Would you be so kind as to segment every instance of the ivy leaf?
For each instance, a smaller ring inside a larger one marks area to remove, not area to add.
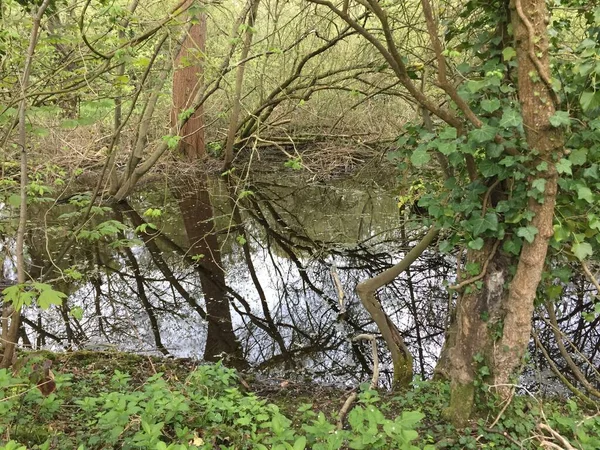
[[[562,125],[566,126],[570,125],[571,121],[569,115],[569,113],[565,111],[556,111],[553,116],[552,115],[549,119],[550,123],[553,127],[558,127]]]
[[[599,176],[598,171],[598,164],[594,163],[583,171],[583,176],[586,178],[598,179]]]
[[[495,213],[488,213],[483,217],[479,217],[472,221],[473,229],[473,235],[477,236],[488,230],[497,231],[498,229],[498,219]]]
[[[486,154],[491,158],[496,158],[502,155],[505,146],[494,143],[496,142],[491,142],[487,144],[486,149]]]
[[[556,169],[559,174],[563,174],[565,173],[571,175],[572,175],[572,171],[571,166],[572,166],[572,162],[566,159],[562,158],[562,159],[558,161],[556,165]]]
[[[442,139],[449,139],[447,140],[456,139],[457,137],[457,132],[456,128],[452,127],[445,127],[439,134],[439,138]]]
[[[599,106],[600,106],[600,91],[592,92],[583,92],[580,98],[580,102],[582,109],[586,112]]]
[[[486,87],[488,83],[484,80],[471,80],[467,82],[466,87],[469,92],[474,93],[475,93],[482,89]]]
[[[589,215],[588,213],[588,218],[589,228],[591,229],[595,229],[599,231],[600,231],[600,220],[595,214],[591,213]]]
[[[545,179],[537,179],[532,182],[532,188],[535,189],[540,192],[543,193],[545,189],[546,181]]]
[[[513,239],[506,241],[503,245],[503,249],[507,252],[517,255],[519,254],[521,247],[521,241],[517,239]]]
[[[555,241],[559,243],[569,238],[570,234],[569,230],[559,224],[555,224],[553,227],[554,232],[553,237]]]
[[[581,261],[582,261],[588,257],[593,255],[593,250],[591,244],[584,242],[576,243],[572,246],[571,250],[574,255]]]
[[[572,163],[572,165],[578,166],[583,165],[586,163],[588,150],[586,148],[582,148],[577,150],[573,150],[569,156],[568,160]]]
[[[482,238],[480,237],[476,239],[471,241],[468,243],[468,247],[474,250],[481,250],[479,249],[483,248],[484,242]]]
[[[469,132],[469,136],[474,142],[478,143],[482,143],[492,141],[495,137],[497,133],[497,128],[487,125],[483,125],[481,128],[475,129]]]
[[[482,109],[487,112],[490,113],[494,112],[500,108],[501,104],[499,100],[494,98],[495,99],[486,99],[482,100],[481,105]]]
[[[593,194],[591,190],[588,187],[579,185],[577,188],[578,199],[582,199],[588,202],[589,203],[593,203]]]
[[[525,227],[521,227],[517,229],[517,236],[524,238],[527,242],[532,243],[535,237],[535,235],[537,235],[539,231],[535,226],[529,225]]]
[[[428,152],[423,148],[417,148],[412,154],[410,158],[410,160],[413,165],[417,167],[421,167],[429,162],[431,158]]]
[[[498,125],[503,128],[508,128],[517,127],[522,124],[522,117],[519,112],[511,108],[505,110],[501,119]]]
[[[503,49],[502,54],[504,61],[509,61],[517,55],[517,54],[514,48],[510,47],[507,47]]]
[[[454,246],[447,240],[444,240],[439,243],[439,251],[442,253],[448,253],[452,250]]]

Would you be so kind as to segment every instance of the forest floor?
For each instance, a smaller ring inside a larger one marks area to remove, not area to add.
[[[12,371],[0,370],[0,449],[76,449],[143,448],[164,450],[209,449],[277,449],[285,450],[354,448],[373,449],[471,449],[486,448],[515,449],[556,448],[589,450],[600,448],[600,422],[598,414],[581,409],[574,401],[539,399],[526,395],[515,395],[509,406],[487,403],[488,411],[466,428],[457,430],[442,415],[449,393],[448,384],[436,382],[415,382],[411,390],[403,392],[372,391],[364,388],[346,419],[343,429],[335,431],[340,409],[351,391],[309,382],[299,383],[247,374],[241,375],[218,364],[201,364],[189,359],[166,359],[113,352],[78,351],[65,353],[22,352]],[[496,401],[488,395],[487,402]]]

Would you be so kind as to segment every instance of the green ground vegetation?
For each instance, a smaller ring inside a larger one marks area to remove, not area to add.
[[[112,448],[135,449],[272,449],[291,450],[314,449],[476,449],[480,448],[525,449],[539,448],[543,441],[562,439],[577,449],[597,449],[600,445],[600,418],[582,409],[573,401],[542,400],[526,394],[515,396],[507,407],[499,415],[480,417],[463,429],[457,429],[443,419],[442,411],[448,400],[450,387],[445,383],[417,381],[409,392],[389,394],[375,391],[364,385],[341,430],[336,429],[339,409],[348,395],[348,390],[321,387],[314,384],[298,387],[294,384],[266,390],[251,376],[238,374],[220,364],[195,366],[190,360],[169,360],[107,352],[79,352],[63,354],[41,352],[23,355],[12,371],[0,370],[0,437],[2,450],[31,449],[99,449]],[[51,365],[53,371],[46,376],[43,368]]]

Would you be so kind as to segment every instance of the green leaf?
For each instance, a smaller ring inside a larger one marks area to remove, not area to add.
[[[504,112],[502,117],[498,125],[503,128],[510,128],[517,127],[522,125],[522,117],[520,113],[512,108],[507,108]]]
[[[469,92],[474,93],[478,92],[480,90],[485,88],[488,84],[486,80],[471,80],[467,82],[466,87]]]
[[[442,253],[449,253],[454,247],[448,240],[444,240],[439,243],[439,251]]]
[[[521,241],[517,239],[510,239],[512,240],[505,241],[503,245],[503,250],[509,253],[511,253],[515,255],[518,255],[521,249]]]
[[[599,106],[600,106],[600,91],[592,92],[583,92],[580,98],[580,103],[582,108],[584,112],[586,112]]]
[[[562,158],[562,159],[558,161],[556,165],[556,169],[559,174],[567,174],[572,175],[572,171],[571,166],[572,166],[572,162],[566,159]]]
[[[510,47],[505,47],[502,52],[502,54],[504,61],[509,61],[517,55],[516,51],[514,48]]]
[[[9,205],[16,208],[20,206],[20,200],[21,200],[20,196],[16,194],[13,194],[9,196],[8,201]]]
[[[588,187],[580,185],[577,188],[578,199],[582,199],[588,202],[589,203],[593,203],[593,193]]]
[[[469,131],[469,138],[473,140],[476,143],[482,143],[492,141],[495,137],[497,133],[497,129],[494,127],[488,125],[484,125],[480,128]]]
[[[499,109],[501,105],[500,101],[499,100],[494,98],[495,99],[485,99],[481,101],[481,106],[483,110],[489,113],[491,113]]]
[[[553,227],[554,232],[553,237],[556,242],[560,242],[566,240],[570,235],[570,233],[568,229],[559,224],[555,224]]]
[[[532,188],[542,193],[545,191],[546,180],[544,179],[537,179],[532,182]]]
[[[83,318],[84,310],[80,307],[72,307],[69,312],[71,316],[77,320],[81,320]]]
[[[586,178],[598,179],[599,176],[598,171],[598,164],[594,163],[583,171],[583,176]]]
[[[594,229],[598,231],[600,231],[600,218],[596,215],[592,213],[589,213],[587,218],[588,218],[589,229]]]
[[[488,230],[497,231],[498,229],[498,219],[495,213],[488,213],[483,217],[478,217],[475,219],[470,221],[473,226],[473,235],[477,236],[483,233]]]
[[[562,125],[566,126],[570,125],[571,119],[570,121],[569,113],[566,111],[556,111],[553,116],[552,115],[549,119],[550,123],[553,127],[558,127]]]
[[[453,142],[449,142],[447,143],[441,143],[437,146],[439,151],[443,154],[447,156],[457,151],[457,144]]]
[[[494,142],[489,142],[486,146],[486,154],[491,158],[496,158],[502,155],[502,154],[504,150],[504,146],[499,144],[497,144]]]
[[[302,436],[300,436],[295,442],[293,446],[293,450],[304,450],[306,446],[306,437]]]
[[[535,226],[529,225],[525,227],[521,227],[517,229],[517,236],[524,238],[527,242],[532,243],[535,237],[538,233],[539,231]]]
[[[426,149],[420,148],[419,148],[414,151],[413,152],[410,158],[411,163],[416,167],[420,167],[426,164],[430,161],[431,158],[429,154]]]
[[[577,150],[573,150],[569,156],[568,160],[573,164],[571,165],[579,166],[584,165],[587,161],[587,159],[588,149],[584,148],[581,148]]]
[[[447,140],[456,139],[457,137],[457,132],[456,128],[452,127],[445,127],[439,134],[439,138],[442,139],[449,139]]]
[[[471,241],[468,243],[468,247],[474,250],[480,250],[483,248],[484,242],[482,238],[480,237],[476,239]]]
[[[574,255],[581,261],[582,261],[588,257],[593,255],[593,250],[591,244],[584,242],[576,243],[572,246],[571,250]]]
[[[62,122],[61,121],[60,127],[63,128],[68,129],[72,129],[77,128],[77,127],[79,124],[77,120],[71,119],[67,119]]]
[[[37,299],[37,303],[39,307],[43,309],[48,309],[52,305],[58,305],[62,304],[62,300],[67,297],[64,293],[55,290],[48,286],[48,288],[42,289]]]

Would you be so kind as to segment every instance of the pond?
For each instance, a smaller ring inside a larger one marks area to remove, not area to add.
[[[28,247],[33,267],[54,279],[53,286],[69,295],[61,307],[42,312],[25,310],[26,335],[32,346],[59,348],[115,349],[209,360],[225,359],[230,365],[262,371],[272,376],[307,377],[325,382],[356,383],[368,379],[372,369],[370,346],[349,340],[357,334],[378,332],[355,292],[356,285],[398,262],[423,232],[422,227],[410,221],[398,208],[393,180],[376,181],[370,177],[320,182],[300,178],[289,171],[234,181],[218,177],[199,176],[177,183],[167,180],[141,188],[125,203],[93,208],[93,216],[82,229],[78,222],[89,201],[89,194],[78,193],[49,209],[32,210],[32,220],[38,224],[30,229]],[[424,377],[430,375],[444,339],[449,299],[444,283],[453,273],[456,262],[433,251],[423,255],[411,269],[378,293],[384,309],[400,328],[415,358],[415,370]],[[384,382],[391,378],[391,366],[384,342],[378,342]],[[68,239],[74,229],[78,239]]]

